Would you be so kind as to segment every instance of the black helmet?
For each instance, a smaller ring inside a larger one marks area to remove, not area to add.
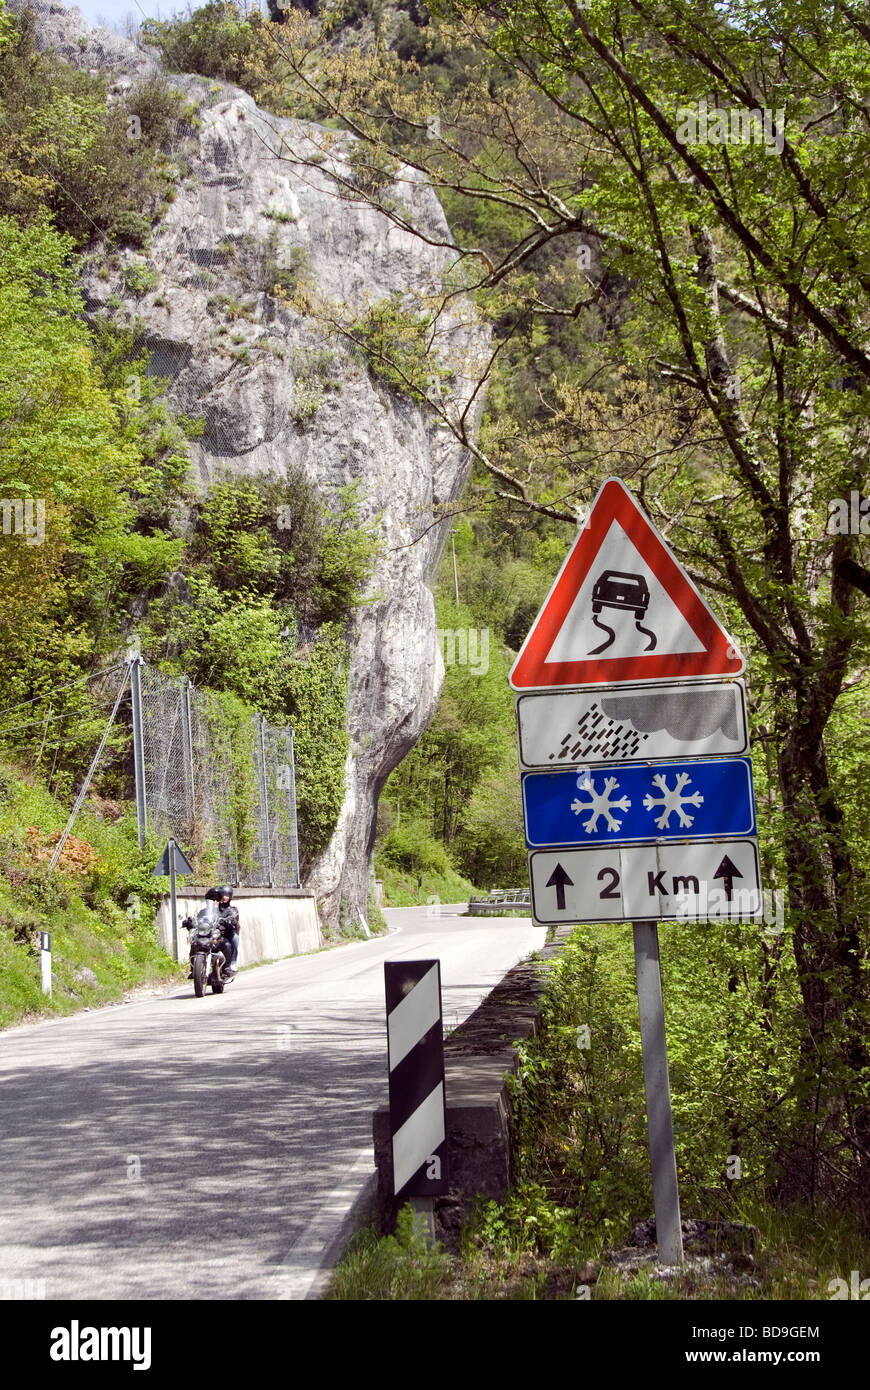
[[[212,900],[219,902],[225,897],[232,901],[233,889],[231,886],[212,887],[207,891],[205,896],[207,900]]]

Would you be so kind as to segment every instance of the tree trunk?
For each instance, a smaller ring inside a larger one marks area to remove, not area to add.
[[[866,1105],[849,1120],[848,1093],[855,1094],[855,1081],[870,1060],[861,1017],[865,1017],[855,878],[843,832],[843,815],[830,785],[824,743],[804,713],[796,715],[780,745],[779,778],[787,820],[786,858],[790,915],[793,923],[793,946],[805,1015],[799,1083],[801,1108],[805,1118],[795,1151],[784,1158],[787,1195],[813,1200],[824,1180],[824,1152],[848,1145],[865,1175],[870,1147],[870,1110]]]

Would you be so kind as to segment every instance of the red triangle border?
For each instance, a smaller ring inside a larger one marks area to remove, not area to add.
[[[518,691],[687,678],[733,677],[743,673],[746,663],[671,551],[621,480],[613,478],[604,482],[541,610],[523,644],[509,676],[510,686]],[[704,651],[614,658],[598,657],[572,661],[546,662],[546,654],[551,648],[614,520],[618,522],[702,643]]]

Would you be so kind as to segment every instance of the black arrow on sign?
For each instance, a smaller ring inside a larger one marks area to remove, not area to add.
[[[733,885],[733,879],[739,877],[743,876],[726,854],[713,876],[714,880],[719,878],[723,879],[726,898],[730,903],[732,897]]]
[[[565,896],[565,886],[574,886],[572,881],[560,863],[558,863],[546,885],[547,887],[556,886],[556,892],[557,910],[562,910],[566,907]]]

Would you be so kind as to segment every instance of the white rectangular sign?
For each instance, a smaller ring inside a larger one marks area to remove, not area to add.
[[[672,759],[744,754],[749,746],[744,685],[741,681],[715,682],[687,681],[638,686],[588,687],[550,693],[533,693],[517,696],[516,706],[520,765],[526,770]]]
[[[532,851],[529,860],[533,920],[540,925],[659,919],[708,920],[734,920],[759,919],[763,914],[758,848],[755,838],[739,838],[705,843],[676,843]]]

